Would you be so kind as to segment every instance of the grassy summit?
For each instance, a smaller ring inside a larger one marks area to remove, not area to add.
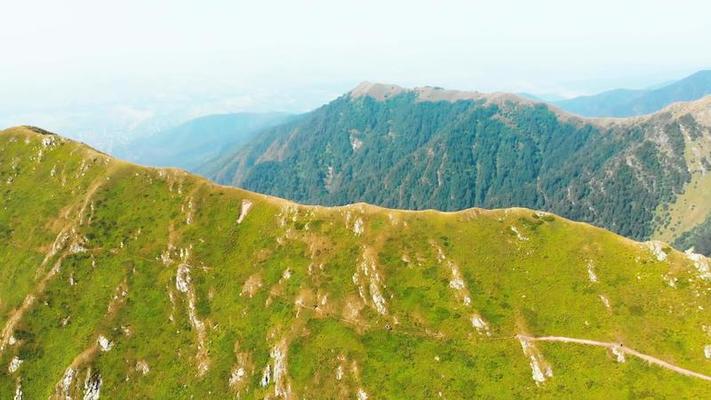
[[[330,208],[305,206],[237,189],[219,186],[177,170],[149,169],[114,160],[83,145],[31,128],[12,128],[0,135],[0,398],[160,398],[349,398],[353,399],[418,398],[702,398],[711,390],[711,338],[711,282],[707,258],[675,251],[661,243],[637,243],[601,229],[528,209],[468,210],[454,213],[390,210],[362,204]],[[631,351],[667,362],[680,370],[647,363]],[[598,345],[550,339],[546,335],[605,343]]]

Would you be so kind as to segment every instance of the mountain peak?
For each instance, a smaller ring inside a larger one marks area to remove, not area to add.
[[[359,84],[349,93],[351,97],[355,98],[367,96],[371,97],[377,100],[382,101],[386,99],[408,91],[409,90],[397,85],[364,81]]]
[[[582,96],[553,103],[559,107],[574,114],[587,117],[631,117],[651,114],[661,110],[673,103],[695,101],[711,94],[711,70],[701,70],[680,80],[651,89],[636,90],[624,89],[612,90],[589,96]]]
[[[485,100],[491,102],[513,101],[517,102],[534,103],[533,101],[514,94],[501,92],[487,93],[476,91],[457,90],[447,89],[437,86],[423,86],[412,88],[405,88],[395,84],[377,83],[365,81],[358,85],[348,93],[352,99],[367,96],[379,101],[383,101],[389,98],[405,93],[415,93],[418,102],[438,102],[442,101],[453,102],[467,100]]]

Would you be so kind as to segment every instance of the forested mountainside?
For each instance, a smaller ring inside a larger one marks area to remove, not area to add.
[[[675,241],[675,245],[679,248],[694,248],[696,252],[704,254],[711,254],[711,215],[705,221],[695,226],[690,230],[685,232]]]
[[[242,145],[248,141],[262,129],[274,126],[287,120],[290,115],[279,113],[234,113],[232,114],[217,114],[204,116],[190,120],[172,128],[163,130],[149,136],[142,136],[125,145],[118,148],[112,153],[127,160],[150,166],[177,167],[192,171],[206,162],[218,156],[223,152]]]
[[[0,395],[4,399],[268,398],[273,399],[328,398],[372,399],[403,398],[600,398],[705,398],[711,385],[711,274],[707,257],[677,251],[659,242],[638,243],[596,227],[524,208],[494,210],[470,209],[454,213],[392,210],[361,204],[332,208],[307,206],[212,183],[178,170],[137,167],[36,128],[23,127],[0,131]],[[482,119],[483,126],[513,126],[524,122],[494,105],[453,104],[498,117]],[[528,140],[505,129],[497,132],[524,149],[546,142],[544,134]],[[363,144],[352,151],[372,151],[373,129],[351,134]],[[445,110],[421,101],[417,106],[431,109],[427,121],[450,119]],[[529,122],[557,120],[536,106],[529,109]],[[571,137],[591,135],[593,127],[577,128],[570,122]],[[387,112],[367,97],[353,103]],[[611,149],[620,141],[612,132],[603,132]],[[569,139],[574,148],[586,142]],[[392,130],[393,141],[404,131]]]
[[[677,102],[697,100],[711,94],[711,70],[703,70],[695,73],[683,79],[658,88],[637,90],[617,89],[590,96],[584,96],[553,102],[558,107],[575,114],[593,117],[623,117],[641,115],[656,112],[673,103]]]
[[[650,116],[625,119],[580,119],[541,104],[504,94],[489,95],[429,88],[408,89],[378,84],[362,84],[359,88],[296,120],[264,132],[234,155],[213,162],[203,172],[217,181],[310,204],[339,205],[360,201],[394,208],[456,210],[472,207],[492,208],[518,206],[547,210],[572,219],[589,222],[639,240],[658,236],[670,242],[711,216],[711,158],[711,97],[696,102],[676,105]]]

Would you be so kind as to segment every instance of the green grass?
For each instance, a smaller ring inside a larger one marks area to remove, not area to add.
[[[275,364],[270,354],[279,343],[286,343],[286,368],[280,386],[290,387],[293,398],[355,398],[359,389],[373,398],[466,398],[704,398],[710,383],[650,366],[629,356],[626,364],[617,364],[605,349],[572,344],[537,343],[555,375],[540,386],[532,380],[529,362],[514,334],[554,335],[624,342],[627,346],[698,372],[711,374],[711,363],[704,358],[703,346],[711,342],[702,325],[711,326],[711,284],[699,279],[690,261],[675,250],[661,263],[644,246],[603,230],[525,209],[449,213],[393,211],[360,204],[341,208],[306,207],[236,189],[221,187],[179,171],[147,169],[114,160],[67,140],[44,150],[42,161],[33,160],[44,137],[21,127],[0,133],[0,323],[4,327],[29,293],[36,297],[13,328],[17,342],[0,353],[0,398],[12,398],[18,381],[26,398],[50,398],[69,365],[79,371],[70,388],[73,398],[81,398],[88,368],[102,376],[101,398],[262,398],[275,395],[274,377],[266,388],[259,385],[264,367]],[[359,267],[365,257],[373,257],[380,281],[374,283],[386,300],[387,316],[376,312],[367,275]],[[71,255],[66,245],[43,265],[43,260],[61,229],[73,228],[70,240],[82,242],[87,251]],[[466,307],[450,286],[450,262],[458,265],[472,303]],[[198,374],[200,335],[191,315],[203,324],[209,369]],[[190,266],[190,295],[176,288],[176,272],[182,262]],[[490,324],[491,337],[478,334],[469,320],[476,311]],[[258,275],[262,283],[251,298],[242,293],[246,280]],[[242,224],[236,224],[243,199],[255,204]],[[99,334],[111,339],[113,346],[107,353],[94,348]],[[240,366],[246,371],[241,384],[229,386],[230,374]],[[6,368],[16,355],[25,361],[15,373]],[[587,262],[593,264],[600,282],[588,281]],[[61,259],[61,269],[40,286],[50,268]],[[356,217],[364,221],[364,232],[358,236],[352,229]],[[676,289],[665,284],[664,276],[677,277]],[[145,361],[151,369],[145,376],[135,367]],[[364,282],[362,301],[354,275]],[[160,260],[171,244],[170,263]],[[611,310],[606,309],[599,296],[610,298]],[[510,227],[514,227],[528,240],[519,240]],[[437,260],[440,247],[447,261]],[[92,163],[82,176],[80,167]],[[114,300],[123,287],[127,294]]]

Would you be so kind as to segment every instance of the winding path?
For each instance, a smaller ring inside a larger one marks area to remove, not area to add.
[[[638,358],[660,367],[665,368],[683,375],[697,378],[711,382],[711,376],[706,375],[683,368],[646,354],[641,353],[633,349],[626,347],[620,343],[604,342],[586,339],[582,339],[556,336],[539,336],[539,337],[523,335],[520,334],[515,337],[531,341],[558,342],[569,343],[573,343],[585,345],[603,347],[611,350],[613,349]]]

